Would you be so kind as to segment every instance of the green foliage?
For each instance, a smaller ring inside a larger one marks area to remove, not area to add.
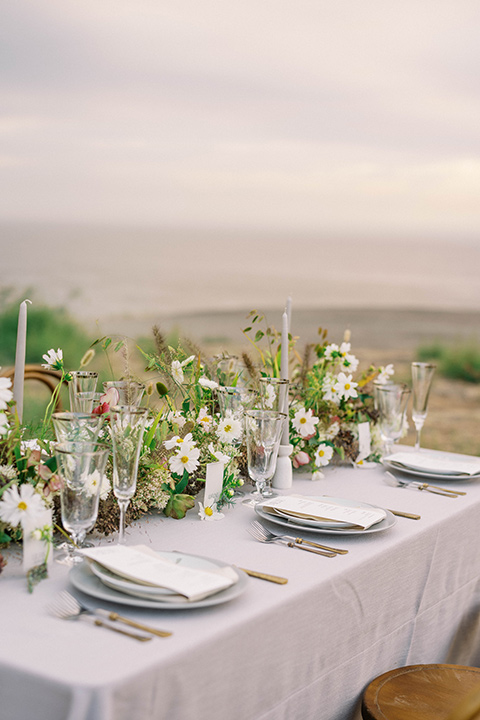
[[[420,361],[428,362],[429,361],[434,362],[437,366],[438,372],[446,377],[476,383],[480,382],[480,347],[476,341],[451,346],[447,346],[436,343],[429,346],[420,347],[417,351],[417,356]]]
[[[35,301],[28,306],[26,362],[30,364],[38,364],[43,362],[42,357],[50,348],[62,348],[66,366],[70,369],[77,368],[84,353],[91,341],[80,325],[62,308],[53,308]],[[24,298],[13,297],[11,291],[4,290],[0,292],[0,336],[3,340],[0,344],[0,366],[14,366],[15,359],[19,306]]]

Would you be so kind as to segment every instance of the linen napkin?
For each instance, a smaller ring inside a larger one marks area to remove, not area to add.
[[[404,452],[400,452],[394,453],[384,458],[387,462],[415,470],[429,471],[447,475],[472,475],[480,473],[480,458],[472,456],[423,450],[422,451]]]
[[[128,547],[116,545],[103,547],[87,548],[79,550],[86,558],[97,563],[114,573],[136,583],[150,587],[166,588],[184,597],[191,602],[200,600],[227,588],[231,586],[237,581],[238,577],[231,567],[227,566],[206,570],[188,567],[169,560],[159,555],[149,547],[141,545]],[[164,595],[166,601],[169,596]]]
[[[277,497],[263,503],[262,507],[265,512],[276,515],[307,519],[321,522],[326,521],[344,522],[354,527],[365,529],[383,520],[386,516],[386,512],[382,508],[340,505],[325,498],[314,498],[297,495]]]

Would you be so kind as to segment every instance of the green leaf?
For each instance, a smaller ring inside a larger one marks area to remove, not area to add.
[[[119,341],[114,348],[114,352],[118,352],[124,345],[124,343],[123,341]]]
[[[245,333],[247,333],[251,331],[252,329],[252,327],[251,326],[246,328],[242,331]]]
[[[151,447],[153,443],[154,438],[156,429],[161,418],[161,413],[158,413],[152,425],[149,430],[145,440],[145,444],[149,447]]]
[[[180,494],[174,494],[169,500],[163,512],[167,517],[171,517],[175,519],[181,519],[185,516],[186,512],[194,506],[195,500],[192,496]]]
[[[255,336],[255,342],[259,342],[264,336],[264,332],[260,330],[258,330]]]
[[[176,485],[175,488],[175,494],[182,494],[186,487],[188,483],[189,476],[186,470],[185,469],[182,477]]]
[[[4,544],[9,543],[11,542],[11,538],[9,535],[2,531],[0,531],[0,544]]]
[[[111,338],[106,338],[103,344],[103,349],[105,350],[109,347],[112,342]]]
[[[106,339],[106,336],[101,337],[103,338],[99,338],[92,342],[90,346],[90,348],[92,348],[98,344],[102,342]]]
[[[190,407],[190,401],[187,397],[182,404],[182,410],[185,414],[186,413],[189,411]]]

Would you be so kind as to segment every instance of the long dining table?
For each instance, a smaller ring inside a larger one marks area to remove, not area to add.
[[[314,496],[327,495],[421,515],[418,521],[396,516],[394,525],[382,531],[351,535],[302,533],[304,537],[348,550],[347,554],[330,558],[278,544],[263,544],[252,538],[246,529],[257,514],[239,500],[219,521],[205,522],[192,509],[182,521],[150,513],[127,528],[127,544],[210,557],[228,564],[289,578],[283,585],[248,577],[243,593],[225,603],[196,609],[151,609],[109,603],[79,592],[69,581],[69,568],[54,562],[49,575],[29,595],[19,549],[7,551],[8,563],[0,578],[0,720],[164,720],[348,720],[357,716],[361,694],[372,678],[392,668],[408,664],[442,662],[477,665],[480,658],[480,549],[479,545],[480,483],[474,480],[437,483],[467,493],[456,498],[386,485],[382,466],[364,469],[339,466],[325,469],[325,479],[315,480],[295,475],[292,489],[280,492]],[[174,634],[142,643],[81,621],[66,621],[53,616],[47,608],[55,596],[67,588],[90,607],[106,607]],[[116,535],[97,539],[101,544],[116,543]],[[279,533],[283,528],[268,525]]]

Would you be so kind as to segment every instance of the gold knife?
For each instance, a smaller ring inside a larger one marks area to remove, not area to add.
[[[288,583],[288,579],[278,576],[263,573],[243,568],[238,568],[250,576],[268,581],[279,584],[284,584]]]
[[[400,511],[393,510],[389,509],[388,512],[392,513],[394,515],[405,518],[417,520],[421,519],[421,516],[416,514],[412,514]]]
[[[99,609],[95,609],[93,612],[98,615],[102,615],[112,621],[120,622],[156,635],[160,637],[168,637],[173,634],[170,632],[159,630],[150,626],[134,621],[122,616],[115,612],[111,612],[107,610]]]

